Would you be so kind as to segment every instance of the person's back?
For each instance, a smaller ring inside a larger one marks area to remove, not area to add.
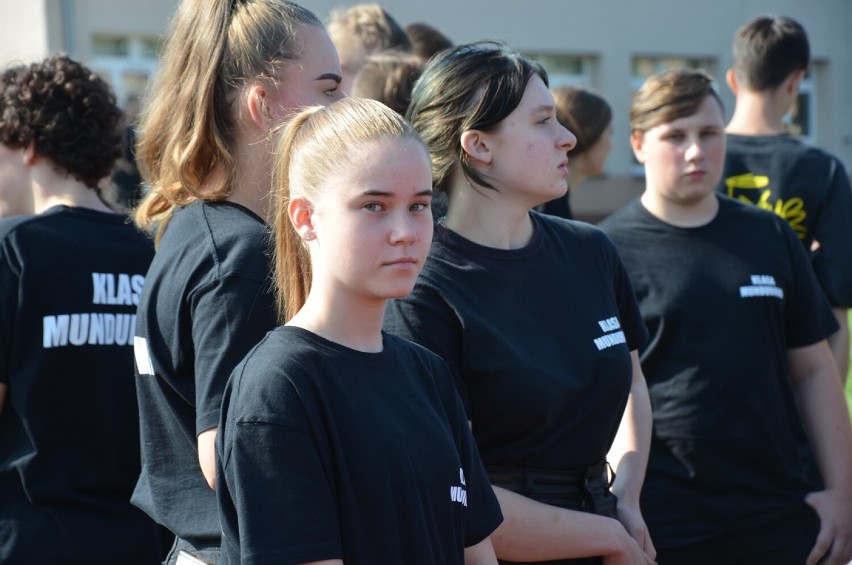
[[[61,55],[29,66],[13,85],[16,109],[0,122],[0,141],[4,146],[23,148],[22,174],[29,179],[36,214],[0,219],[0,402],[0,560],[4,563],[104,562],[155,563],[163,556],[157,525],[128,502],[139,472],[139,431],[133,375],[133,332],[136,307],[154,249],[149,239],[99,201],[94,186],[108,172],[119,150],[121,115],[106,84],[81,65]],[[64,87],[72,82],[78,87],[73,90]]]
[[[796,21],[784,17],[764,16],[752,20],[738,30],[733,43],[734,66],[727,74],[728,82],[736,97],[734,114],[726,129],[728,137],[725,171],[716,190],[740,201],[748,202],[775,213],[787,220],[807,250],[811,251],[812,264],[821,286],[835,310],[841,329],[830,340],[842,379],[847,375],[849,347],[847,310],[852,304],[852,262],[848,258],[852,245],[852,191],[846,169],[838,159],[822,150],[805,144],[788,131],[783,119],[795,102],[810,59],[810,51],[806,32]]]

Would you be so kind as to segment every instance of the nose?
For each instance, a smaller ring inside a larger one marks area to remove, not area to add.
[[[704,149],[702,145],[701,140],[697,138],[693,138],[690,142],[686,149],[685,155],[685,159],[689,162],[695,161],[702,160],[704,156]]]
[[[577,138],[573,133],[559,123],[560,134],[557,141],[558,146],[563,150],[567,152],[573,149],[577,142]]]
[[[409,243],[413,243],[418,240],[418,234],[416,222],[407,211],[395,215],[390,232],[390,241],[392,244]]]

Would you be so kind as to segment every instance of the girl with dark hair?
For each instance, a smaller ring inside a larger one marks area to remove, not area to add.
[[[434,350],[449,364],[465,404],[478,447],[506,519],[491,538],[501,562],[566,562],[579,557],[582,563],[653,563],[654,552],[638,507],[650,432],[650,409],[636,351],[647,338],[628,279],[611,242],[594,227],[532,212],[533,207],[565,194],[569,152],[576,138],[558,122],[544,69],[497,43],[475,43],[438,53],[428,64],[415,87],[407,116],[429,145],[436,191],[446,191],[450,201],[446,216],[436,227],[432,249],[412,294],[389,304],[385,328]]]
[[[433,228],[429,205],[432,193],[428,153],[417,132],[396,113],[374,100],[350,98],[326,108],[317,106],[300,113],[288,124],[278,145],[274,205],[274,276],[282,325],[269,333],[235,370],[226,390],[218,443],[218,493],[224,532],[225,563],[286,563],[446,565],[497,564],[488,536],[501,521],[499,507],[490,487],[446,365],[426,349],[380,331],[386,300],[410,293],[428,251]]]
[[[266,227],[271,187],[271,130],[304,105],[329,104],[340,97],[340,67],[334,47],[315,14],[296,4],[281,0],[184,0],[179,6],[141,126],[138,159],[151,190],[135,211],[136,223],[155,232],[159,244],[139,304],[135,343],[138,393],[142,431],[142,471],[132,501],[177,535],[169,563],[173,563],[181,549],[215,562],[219,551],[221,532],[215,498],[214,442],[225,382],[235,366],[275,323],[274,302],[268,282],[270,268],[266,254]]]

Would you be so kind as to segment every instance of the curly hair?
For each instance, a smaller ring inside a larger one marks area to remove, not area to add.
[[[5,74],[0,95],[0,143],[13,148],[28,147],[32,142],[36,154],[49,159],[53,165],[91,188],[95,188],[100,180],[110,174],[113,165],[120,152],[122,140],[123,115],[108,84],[88,68],[64,55],[57,55]]]

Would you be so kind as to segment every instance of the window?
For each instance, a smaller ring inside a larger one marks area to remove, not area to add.
[[[590,86],[592,82],[592,58],[583,56],[546,53],[524,53],[527,57],[540,63],[547,71],[551,88],[566,85]]]
[[[798,136],[804,142],[810,144],[815,143],[815,118],[816,114],[814,76],[813,68],[818,65],[812,65],[807,71],[805,76],[800,85],[797,99],[790,111],[785,117],[785,121],[791,134]]]
[[[145,90],[149,78],[156,69],[158,53],[160,49],[160,39],[149,37],[113,35],[107,34],[94,34],[91,40],[91,67],[107,80],[113,88],[120,106],[126,107],[129,101],[139,96]]]

